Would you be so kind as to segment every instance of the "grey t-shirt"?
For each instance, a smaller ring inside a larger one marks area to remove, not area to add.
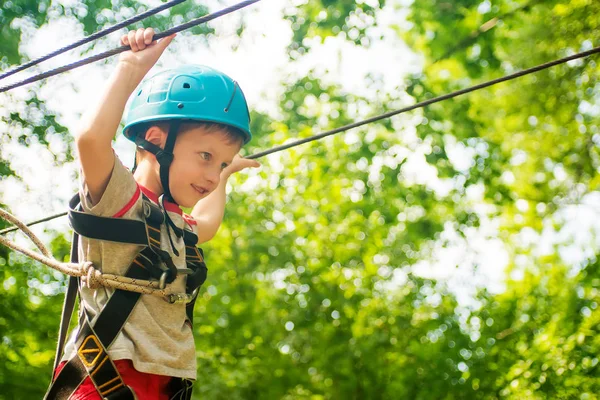
[[[131,359],[135,369],[141,372],[191,379],[196,379],[196,362],[194,341],[191,326],[186,318],[185,304],[170,304],[163,299],[153,295],[142,295],[122,330],[108,350],[112,360]],[[80,185],[80,196],[84,211],[99,216],[143,220],[141,190],[146,191],[137,184],[129,170],[125,168],[117,156],[107,188],[98,204],[93,205],[84,184]],[[85,238],[79,236],[79,260],[91,261],[95,267],[106,273],[124,275],[131,262],[142,248],[141,246]],[[81,301],[93,321],[105,304],[114,290],[110,288],[102,287],[96,289],[83,288],[80,293]],[[185,246],[183,240],[171,234],[172,240],[180,256],[173,255],[165,223],[161,228],[161,247],[170,253],[177,268],[185,268]],[[170,217],[178,227],[196,232],[195,225],[181,215],[181,211],[174,203],[166,207]],[[76,334],[72,334],[66,346],[63,361],[75,356],[74,338]],[[185,292],[185,276],[181,275],[171,284],[176,292]]]

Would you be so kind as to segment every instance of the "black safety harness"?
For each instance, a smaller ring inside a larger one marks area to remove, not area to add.
[[[191,324],[193,318],[193,308],[199,289],[206,279],[207,271],[202,252],[196,245],[198,240],[197,235],[187,230],[179,230],[177,237],[183,235],[186,251],[186,269],[177,269],[169,253],[161,248],[161,225],[169,218],[166,212],[143,195],[143,207],[144,221],[120,218],[99,217],[82,211],[79,195],[75,195],[71,200],[69,206],[69,220],[74,232],[71,253],[71,262],[78,262],[78,236],[94,239],[145,246],[141,252],[135,257],[124,276],[135,279],[158,281],[161,288],[174,281],[178,274],[186,274],[186,296],[171,295],[165,300],[174,303],[186,303],[186,313]],[[108,354],[108,349],[124,326],[140,297],[140,293],[116,289],[94,321],[80,301],[78,330],[75,340],[76,353],[53,379],[44,399],[51,400],[67,400],[88,376],[103,399],[112,400],[123,400],[136,399],[135,394],[124,382]],[[70,277],[62,313],[54,370],[56,370],[62,355],[66,336],[78,291],[82,283],[79,278]],[[191,380],[172,378],[172,399],[191,399]]]

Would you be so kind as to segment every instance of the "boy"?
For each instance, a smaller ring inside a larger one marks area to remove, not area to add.
[[[81,168],[82,185],[80,195],[82,211],[93,216],[144,221],[147,216],[147,199],[162,208],[159,245],[169,260],[161,260],[180,272],[186,268],[186,241],[190,232],[197,234],[198,243],[206,242],[216,234],[224,214],[226,180],[231,174],[249,167],[259,167],[258,162],[238,157],[240,147],[251,139],[248,109],[242,92],[237,83],[225,75],[206,67],[183,67],[158,74],[143,83],[131,102],[124,134],[138,145],[134,173],[129,172],[114,154],[111,143],[122,116],[127,100],[176,35],[153,42],[153,29],[140,29],[123,36],[120,43],[131,46],[131,50],[122,54],[98,106],[86,115],[76,140]],[[106,361],[96,334],[83,338],[77,333],[92,325],[94,332],[110,327],[102,311],[115,291],[103,286],[93,289],[80,285],[80,312],[84,317],[71,336],[61,363],[55,373],[55,380],[47,395],[48,399],[153,399],[191,398],[190,381],[196,379],[196,362],[193,335],[185,304],[171,303],[153,295],[142,295],[133,302],[134,307],[113,339],[103,344],[108,353]],[[125,275],[140,254],[141,245],[80,236],[78,243],[79,261],[89,261],[104,273]],[[175,292],[186,292],[186,274],[174,273],[168,286]],[[190,216],[183,215],[179,207],[194,207]]]

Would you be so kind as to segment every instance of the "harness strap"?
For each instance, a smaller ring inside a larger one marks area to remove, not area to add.
[[[68,361],[52,383],[44,400],[67,400],[88,375],[102,397],[111,400],[134,400],[135,396],[129,387],[125,385],[116,368],[110,359],[106,350],[113,342],[128,318],[140,297],[140,293],[121,290],[116,290],[105,305],[93,325],[86,316],[77,335],[76,345],[77,351],[76,355]],[[146,270],[133,263],[125,276],[137,279],[147,278]]]
[[[146,223],[143,221],[119,218],[100,217],[80,211],[80,198],[78,193],[69,201],[69,211],[68,216],[69,222],[74,231],[80,235],[89,238],[101,240],[142,245],[147,245]]]
[[[67,400],[85,379],[89,375],[99,394],[110,400],[134,400],[136,395],[125,385],[118,371],[109,356],[107,350],[119,334],[141,296],[139,293],[116,289],[97,317],[93,325],[85,310],[80,310],[80,321],[75,343],[77,354],[69,360],[53,380],[45,397],[46,400]],[[160,264],[161,255],[155,253],[155,249],[160,250],[160,225],[163,221],[152,212],[155,207],[144,204],[144,212],[146,219],[144,226],[146,247],[135,258],[124,276],[135,279],[146,279],[156,271],[155,265]],[[63,351],[66,333],[74,306],[78,278],[70,281],[63,309],[55,365],[56,369]],[[73,260],[78,260],[78,236],[94,228],[88,224],[95,219],[83,220],[79,218],[85,214],[75,210],[81,206],[73,198],[70,204],[70,218],[75,221],[84,222],[77,224],[73,237],[71,256]]]
[[[66,338],[78,291],[79,279],[70,275],[61,314],[61,318],[59,330],[58,341],[53,371],[57,369],[59,363],[64,349],[64,345]],[[72,262],[78,262],[78,245],[77,234],[74,232],[70,255]]]
[[[68,361],[53,380],[45,397],[46,400],[67,400],[88,375],[103,399],[116,400],[135,400],[135,394],[124,383],[108,354],[107,350],[119,334],[142,294],[116,289],[93,323],[85,309],[80,309],[79,330],[76,337],[75,344],[77,351],[76,355]],[[134,259],[125,276],[134,279],[146,279],[152,277],[166,283],[172,282],[177,274],[177,269],[169,253],[161,249],[161,234],[160,227],[164,220],[164,213],[144,195],[143,207],[145,222],[125,219],[100,217],[82,212],[78,194],[70,200],[69,218],[74,231],[71,258],[76,263],[78,259],[78,243],[79,235],[95,239],[137,244],[146,246]],[[186,314],[189,320],[193,322],[193,310],[199,287],[206,281],[207,271],[202,250],[196,247],[199,238],[192,232],[183,229],[187,266],[192,272],[186,279],[186,292],[194,294],[192,300],[186,306]],[[63,308],[55,364],[56,371],[63,351],[66,335],[73,310],[79,282],[79,278],[70,278]],[[190,400],[192,393],[192,380],[174,378],[171,383],[175,399]]]
[[[69,200],[69,211],[68,216],[70,224],[74,230],[70,255],[70,260],[75,263],[79,262],[78,253],[78,242],[79,235],[100,240],[107,240],[144,245],[148,245],[148,237],[146,231],[146,224],[142,221],[113,218],[103,218],[82,212],[81,209],[79,193],[77,193]],[[79,279],[75,277],[70,277],[66,292],[61,315],[57,347],[53,371],[58,367],[63,352],[68,330],[78,291]],[[154,225],[160,226],[162,219],[162,212],[144,202],[144,217]],[[151,274],[159,280],[160,276],[155,273]],[[150,267],[146,267],[150,272],[155,270]]]
[[[207,268],[204,259],[203,251],[197,247],[198,237],[192,232],[184,230],[184,241],[186,249],[186,259],[187,267],[191,269],[193,273],[187,277],[186,284],[186,292],[194,294],[193,298],[186,306],[186,313],[189,320],[193,325],[193,313],[195,302],[197,298],[198,290],[207,278]]]

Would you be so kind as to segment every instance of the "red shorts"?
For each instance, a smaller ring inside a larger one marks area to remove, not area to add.
[[[138,399],[151,400],[169,400],[170,394],[168,387],[171,377],[167,376],[145,373],[140,372],[134,369],[133,364],[131,360],[116,360],[114,363],[124,382],[127,385],[134,391]],[[102,400],[102,399],[88,376],[69,399],[72,400]],[[64,366],[65,362],[62,362],[58,367],[55,373],[55,377]]]

